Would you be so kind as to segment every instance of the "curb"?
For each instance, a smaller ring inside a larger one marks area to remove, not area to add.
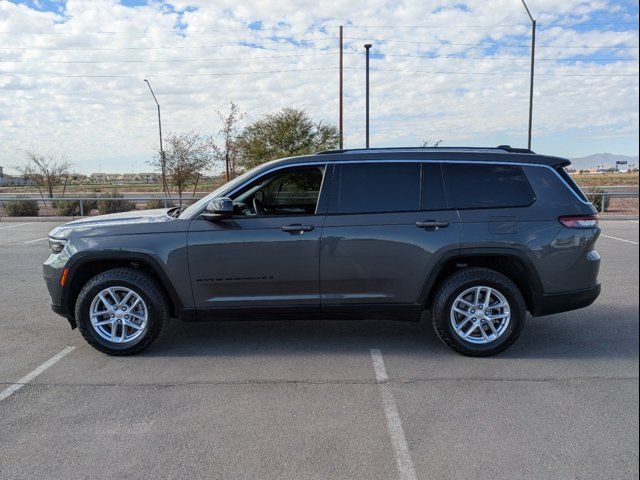
[[[78,219],[88,217],[73,216],[49,216],[45,217],[0,217],[0,223],[17,222],[67,222]]]
[[[632,220],[639,220],[640,218],[638,215],[609,215],[611,216],[604,215],[600,215],[600,221],[611,221]]]

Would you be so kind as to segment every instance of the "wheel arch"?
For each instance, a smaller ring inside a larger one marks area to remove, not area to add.
[[[524,297],[527,308],[530,312],[535,312],[536,294],[543,292],[542,283],[537,270],[526,254],[518,250],[510,248],[475,248],[471,249],[464,249],[447,254],[439,260],[427,278],[421,295],[420,302],[425,309],[429,309],[438,286],[447,277],[458,270],[471,267],[482,267],[491,269],[503,274],[512,280],[518,287]]]
[[[77,297],[84,284],[92,277],[102,272],[120,267],[126,267],[139,269],[155,277],[167,296],[171,314],[176,315],[182,310],[183,305],[176,290],[159,262],[150,255],[136,252],[101,252],[81,254],[71,260],[67,266],[69,270],[68,278],[62,292],[61,301],[72,318],[69,319],[75,327],[75,318],[73,318],[74,306]]]

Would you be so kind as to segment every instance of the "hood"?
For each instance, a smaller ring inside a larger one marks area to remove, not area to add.
[[[171,209],[156,209],[152,210],[133,211],[90,217],[86,217],[66,223],[55,228],[48,235],[52,237],[64,239],[73,236],[96,236],[144,233],[157,233],[180,230],[184,229],[185,220],[171,217],[166,213]]]

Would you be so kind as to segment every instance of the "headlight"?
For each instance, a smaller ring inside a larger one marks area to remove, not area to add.
[[[49,246],[51,253],[56,254],[58,254],[62,252],[67,243],[67,240],[51,238],[49,238]]]

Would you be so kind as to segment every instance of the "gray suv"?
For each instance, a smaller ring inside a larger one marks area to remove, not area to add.
[[[52,300],[53,310],[67,319],[94,348],[112,355],[133,354],[151,345],[169,316],[188,321],[216,319],[400,319],[417,321],[428,310],[436,333],[449,348],[466,355],[483,356],[499,353],[514,343],[524,326],[526,315],[540,316],[587,307],[598,297],[600,257],[594,247],[600,232],[596,211],[564,169],[570,161],[503,146],[496,148],[409,148],[330,151],[304,157],[288,158],[264,164],[227,183],[203,199],[183,209],[138,211],[80,219],[55,228],[50,234],[50,255],[44,264],[44,275]]]

